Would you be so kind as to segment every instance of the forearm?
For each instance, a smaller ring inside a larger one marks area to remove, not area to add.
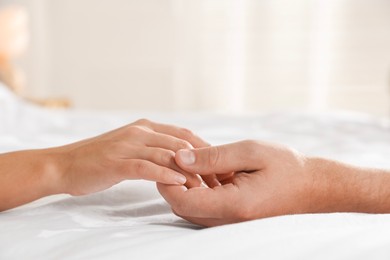
[[[313,212],[355,212],[378,213],[390,213],[390,172],[383,170],[364,168],[354,166],[330,160],[315,158],[309,159],[310,168],[313,178],[311,207]]]
[[[0,155],[0,211],[2,211],[27,203],[45,196],[55,194],[60,192],[58,180],[59,176],[55,158],[56,156],[53,149],[44,149],[40,150],[32,150],[15,152],[3,154]]]

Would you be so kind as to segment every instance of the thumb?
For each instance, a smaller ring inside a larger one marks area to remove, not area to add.
[[[241,142],[234,143],[218,146],[213,146],[195,149],[183,149],[176,152],[175,159],[178,166],[184,170],[192,173],[196,173],[201,175],[218,174],[224,174],[228,172],[252,171],[259,170],[260,166],[259,154],[260,146],[258,143],[251,141],[243,141]]]

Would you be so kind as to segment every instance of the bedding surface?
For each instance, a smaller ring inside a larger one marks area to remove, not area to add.
[[[276,217],[212,228],[201,228],[175,216],[156,190],[154,183],[143,181],[127,181],[103,192],[81,197],[62,195],[51,196],[0,214],[0,259],[369,259],[390,259],[390,215],[384,214],[377,215],[346,213],[296,215]],[[255,116],[226,116],[199,114],[136,114],[70,111],[47,111],[18,104],[13,108],[18,114],[18,120],[7,120],[7,127],[0,128],[0,152],[59,145],[95,135],[143,117],[162,122],[188,127],[213,144],[219,144],[245,139],[260,139],[288,144],[303,152],[313,155],[323,156],[365,166],[390,168],[390,130],[388,122],[362,115],[342,114],[329,114],[323,115],[296,113],[278,113]]]

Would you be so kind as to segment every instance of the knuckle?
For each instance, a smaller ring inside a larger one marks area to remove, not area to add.
[[[194,133],[189,129],[185,128],[180,128],[180,130],[179,130],[181,134],[182,137],[186,139],[190,139],[190,138],[194,137]]]
[[[140,118],[142,119],[138,119],[137,121],[133,122],[137,125],[149,126],[151,123],[151,121],[145,118]]]
[[[130,135],[142,135],[140,134],[144,133],[144,129],[142,127],[134,125],[130,125],[126,128],[126,132]]]
[[[175,156],[175,152],[171,151],[167,151],[169,150],[162,152],[160,155],[160,163],[165,166],[170,166],[173,161]]]
[[[191,149],[193,148],[191,144],[188,142],[184,140],[178,140],[176,143],[176,150],[185,149]]]

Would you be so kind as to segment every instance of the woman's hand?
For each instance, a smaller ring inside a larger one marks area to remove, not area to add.
[[[131,124],[96,137],[59,147],[45,149],[16,152],[0,155],[0,210],[11,208],[51,194],[66,193],[73,195],[82,195],[104,190],[124,180],[139,179],[149,180],[167,184],[184,185],[189,188],[203,185],[202,179],[198,175],[188,174],[177,166],[174,159],[175,152],[181,149],[189,149],[195,147],[203,147],[209,145],[188,130],[170,125],[159,124],[143,119]]]
[[[202,183],[201,177],[193,174],[187,174],[177,166],[174,160],[175,152],[183,148],[202,147],[208,145],[189,130],[169,125],[159,124],[143,119],[118,129],[90,139],[58,148],[54,148],[53,154],[59,154],[58,161],[62,191],[74,195],[81,195],[104,190],[124,180],[143,179],[168,184],[185,185],[189,187],[199,187]]]

